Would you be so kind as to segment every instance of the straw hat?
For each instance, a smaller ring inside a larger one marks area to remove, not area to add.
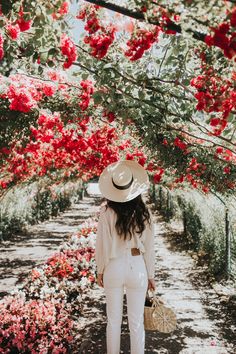
[[[141,165],[134,161],[130,160],[123,160],[111,164],[106,167],[101,174],[99,178],[99,188],[102,195],[106,198],[113,201],[118,202],[126,202],[133,199],[143,192],[147,190],[149,183],[148,175],[145,169]]]

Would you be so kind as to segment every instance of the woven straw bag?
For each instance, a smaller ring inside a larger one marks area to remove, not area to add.
[[[172,309],[168,308],[169,307],[164,306],[163,302],[160,298],[155,296],[153,292],[153,298],[151,299],[147,296],[146,298],[144,310],[144,326],[145,330],[156,331],[158,331],[164,333],[169,333],[173,331],[176,327],[176,316]]]

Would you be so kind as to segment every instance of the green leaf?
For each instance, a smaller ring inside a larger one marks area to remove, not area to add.
[[[146,99],[145,98],[145,92],[143,91],[138,91],[138,95],[140,100]]]
[[[43,68],[40,64],[38,68],[38,73],[39,75],[43,74]]]
[[[48,52],[43,52],[41,53],[40,54],[40,61],[42,64],[47,62],[48,58]]]
[[[108,63],[104,65],[103,68],[104,69],[108,69],[112,68],[112,64],[110,63]]]
[[[87,73],[82,73],[81,78],[83,79],[81,80],[86,80],[89,76],[89,74]]]
[[[98,92],[95,92],[93,95],[94,103],[96,104],[100,104],[103,100],[102,94]]]
[[[58,53],[60,51],[56,48],[50,48],[48,52],[48,55],[54,55]]]
[[[37,28],[35,31],[35,35],[36,39],[37,39],[41,38],[44,34],[44,30],[41,28]]]
[[[176,116],[172,121],[173,123],[177,123],[179,120],[178,116],[177,118]]]
[[[225,136],[229,134],[230,133],[232,133],[232,129],[227,129],[223,131],[223,135]]]
[[[47,63],[48,66],[50,67],[54,67],[55,65],[55,63],[51,60],[50,59]]]
[[[29,45],[28,45],[25,51],[24,55],[27,57],[29,57],[33,55],[35,51],[35,49],[33,45],[31,44]]]
[[[184,86],[189,86],[190,84],[190,80],[188,79],[184,79],[183,78],[182,83]]]
[[[236,118],[234,114],[232,113],[230,113],[228,119],[229,122],[234,122],[232,121],[236,120]]]

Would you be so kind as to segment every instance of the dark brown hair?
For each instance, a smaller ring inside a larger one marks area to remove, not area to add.
[[[143,201],[141,195],[140,195],[135,198],[129,201],[125,202],[115,202],[107,199],[107,207],[109,207],[115,211],[117,215],[116,228],[118,234],[126,240],[126,239],[129,234],[131,240],[133,232],[136,232],[141,235],[145,228],[145,224],[146,220],[150,225],[151,220],[149,211],[147,207]]]

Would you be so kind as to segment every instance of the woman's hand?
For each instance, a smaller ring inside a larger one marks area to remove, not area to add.
[[[152,290],[155,291],[156,287],[155,280],[153,279],[148,279],[148,290]]]
[[[102,273],[98,273],[97,276],[97,283],[100,287],[104,287],[103,282],[103,274]]]

